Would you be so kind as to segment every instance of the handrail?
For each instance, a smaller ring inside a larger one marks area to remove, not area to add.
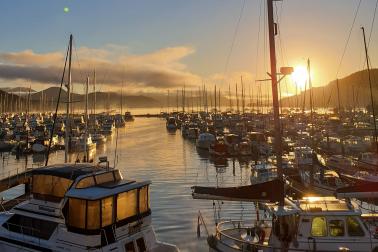
[[[256,227],[251,225],[249,226],[245,226],[239,225],[244,222],[243,220],[239,220],[237,221],[227,221],[221,222],[217,225],[216,230],[216,235],[219,236],[219,240],[221,241],[222,240],[221,238],[222,236],[240,243],[244,246],[245,245],[249,245],[262,248],[268,248],[275,249],[271,246],[255,243],[239,239],[235,237],[233,237],[224,233],[224,231],[229,230],[231,229],[222,229],[221,231],[220,227],[226,224],[232,224],[234,227],[235,229],[235,225],[233,224],[237,223],[238,225],[238,229],[243,228],[251,228]],[[265,220],[261,220],[258,222],[262,222]]]
[[[105,238],[106,244],[107,246],[109,244],[108,241],[105,229],[101,228],[100,231],[101,232],[103,232]]]
[[[8,226],[14,226],[20,228],[20,231],[22,232],[16,232],[14,233],[18,233],[22,234],[22,238],[25,242],[26,240],[25,236],[30,236],[37,239],[38,241],[38,245],[42,244],[41,243],[41,238],[35,236],[35,232],[40,234],[42,233],[41,230],[34,228],[21,225],[12,223],[6,222],[7,226],[7,230],[11,232],[15,232],[9,229],[11,228]],[[24,230],[29,230],[32,232],[29,234],[24,232]],[[28,241],[32,242],[34,241],[30,240],[32,241],[28,240]]]

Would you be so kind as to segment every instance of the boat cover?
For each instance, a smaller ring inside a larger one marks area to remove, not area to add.
[[[235,187],[210,187],[196,186],[192,187],[192,197],[195,199],[225,200],[226,201],[237,201],[260,202],[270,202],[274,203],[279,201],[280,199],[284,198],[284,184],[282,180],[275,179],[271,181],[266,182],[252,185]]]

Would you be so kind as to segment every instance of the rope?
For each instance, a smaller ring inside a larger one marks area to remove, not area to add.
[[[238,19],[236,25],[233,35],[233,37],[229,52],[227,56],[224,71],[224,77],[227,75],[229,63],[236,39],[240,24],[241,19],[242,17],[246,2],[246,0],[243,0],[243,2],[240,11]],[[224,81],[225,78],[223,79],[223,83]]]
[[[353,21],[348,34],[346,41],[341,58],[340,59],[337,70],[335,79],[337,79],[339,74],[344,57],[349,43],[350,39],[355,23],[360,7],[362,0],[359,0],[358,4],[355,11]],[[331,98],[333,92],[330,92],[326,107],[328,107],[330,102]]]

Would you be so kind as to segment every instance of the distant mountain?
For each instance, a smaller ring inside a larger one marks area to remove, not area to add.
[[[365,107],[371,105],[370,90],[368,76],[368,70],[359,71],[338,80],[340,101],[340,105],[342,108],[361,107]],[[337,81],[333,80],[325,86],[312,88],[313,100],[314,107],[338,107],[338,96]],[[302,92],[298,95],[281,99],[282,106],[296,106],[297,102],[299,107],[302,107],[305,102],[306,107],[310,107],[310,93],[308,89],[306,92]],[[378,69],[371,69],[371,75],[374,101],[377,106],[378,104]]]
[[[31,95],[31,100],[41,108],[46,106],[50,109],[51,107],[55,106],[57,101],[60,89],[59,87],[51,87],[41,91],[37,92]],[[121,103],[121,94],[113,92],[96,92],[96,108],[100,110],[104,110],[116,108],[120,107]],[[126,95],[126,94],[122,96],[122,105],[125,107],[160,107],[160,102],[151,97],[140,95]],[[85,95],[83,94],[71,93],[71,100],[74,104],[74,108],[79,108],[81,109],[85,107]],[[88,105],[89,109],[94,108],[95,94],[93,93],[89,93],[88,98]],[[67,93],[64,88],[61,93],[60,104],[61,108],[67,100]],[[43,102],[46,105],[42,105]]]
[[[4,91],[8,93],[27,93],[29,92],[29,88],[27,87],[3,87],[5,88],[0,88],[0,90]],[[30,88],[30,92],[33,93],[37,92],[36,91]]]

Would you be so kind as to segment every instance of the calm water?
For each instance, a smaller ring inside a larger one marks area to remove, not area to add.
[[[205,153],[197,153],[195,143],[182,138],[180,130],[173,133],[168,133],[165,128],[165,120],[156,118],[137,118],[133,123],[127,123],[126,127],[118,130],[118,145],[117,152],[115,156],[116,138],[116,132],[104,146],[98,146],[96,153],[97,157],[107,155],[112,166],[116,159],[116,168],[121,170],[125,178],[130,178],[138,180],[151,180],[151,203],[153,224],[159,240],[177,244],[182,251],[208,251],[206,240],[206,231],[202,227],[202,238],[197,239],[197,222],[198,210],[202,212],[210,232],[214,232],[215,215],[221,218],[247,219],[252,213],[253,205],[245,203],[215,202],[217,207],[216,214],[213,208],[213,201],[195,200],[191,197],[191,186],[198,185],[222,186],[245,185],[250,183],[249,177],[250,171],[247,161],[232,160],[210,161]],[[0,174],[4,176],[18,169],[22,171],[26,167],[36,167],[43,163],[38,163],[38,156],[29,156],[27,160],[23,158],[16,160],[14,156],[2,155]],[[64,152],[60,151],[51,154],[49,164],[62,163],[64,159]],[[6,199],[23,191],[22,187],[2,194]],[[77,159],[77,153],[70,158],[73,160]]]

